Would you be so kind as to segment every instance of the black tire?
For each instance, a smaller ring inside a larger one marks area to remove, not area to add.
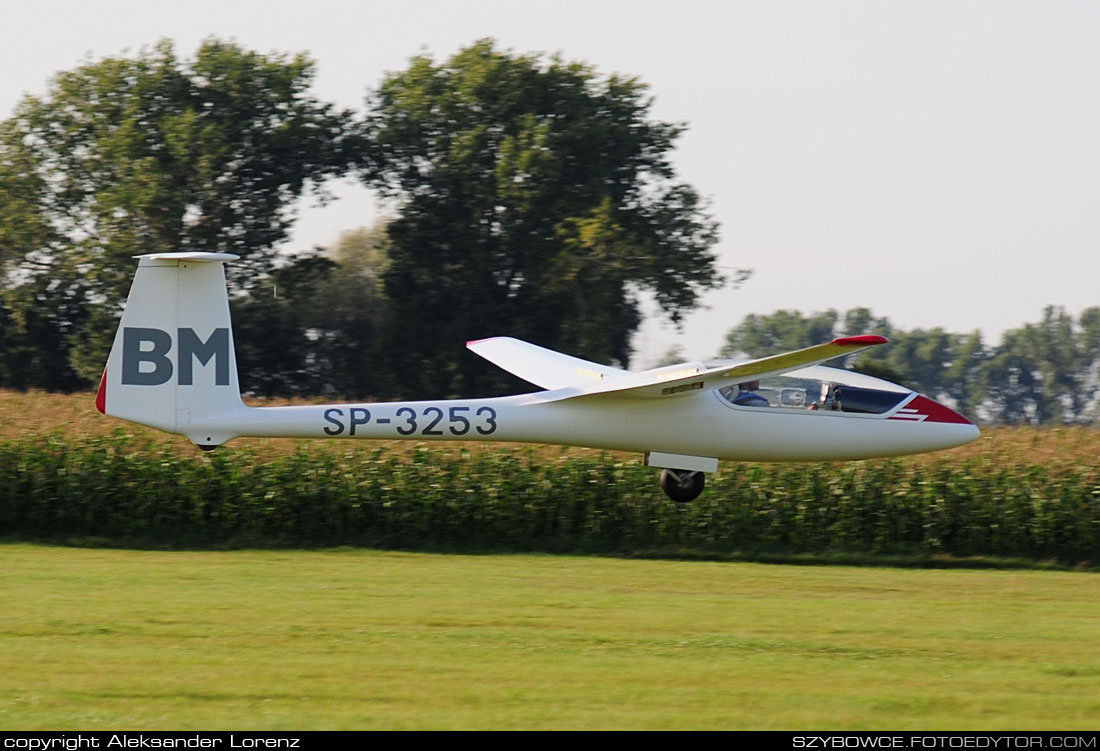
[[[705,473],[697,471],[662,469],[659,482],[661,488],[670,499],[679,503],[690,502],[699,496],[705,487]]]

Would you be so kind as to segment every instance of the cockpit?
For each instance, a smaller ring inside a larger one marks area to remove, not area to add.
[[[826,413],[885,414],[899,406],[912,392],[907,388],[873,377],[840,369],[821,366],[814,366],[782,375],[747,381],[720,389],[716,392],[727,403],[736,407],[768,408],[795,411],[816,411]]]

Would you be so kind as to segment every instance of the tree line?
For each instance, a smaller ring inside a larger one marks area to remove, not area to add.
[[[44,96],[26,96],[0,129],[0,386],[70,390],[96,385],[139,253],[201,250],[236,254],[242,259],[228,267],[242,381],[261,394],[336,393],[351,397],[476,395],[519,386],[461,348],[464,341],[489,335],[515,335],[596,360],[628,363],[631,336],[640,323],[638,291],[648,289],[673,321],[695,306],[701,293],[724,283],[714,263],[717,226],[696,190],[676,178],[668,156],[684,125],[653,120],[645,84],[633,77],[600,74],[585,64],[500,50],[492,40],[480,40],[440,63],[423,54],[367,92],[365,112],[340,109],[309,94],[315,64],[305,55],[265,55],[211,38],[189,59],[181,58],[167,40],[134,56],[102,59],[56,75]],[[337,248],[288,252],[285,246],[299,197],[327,198],[326,183],[342,176],[358,179],[388,200],[394,215],[377,226],[342,238]]]
[[[628,366],[631,340],[641,321],[638,293],[646,290],[673,322],[697,306],[703,293],[732,281],[716,267],[717,225],[697,191],[677,178],[669,157],[684,124],[652,120],[645,83],[556,57],[517,54],[482,39],[439,63],[423,53],[367,91],[363,111],[341,109],[310,94],[316,66],[307,55],[261,54],[212,37],[185,59],[166,40],[133,56],[105,58],[56,75],[44,96],[27,95],[0,127],[0,387],[77,391],[98,383],[139,253],[195,250],[234,253],[241,259],[228,267],[241,382],[257,395],[314,395],[377,399],[493,395],[530,388],[463,349],[466,340],[507,334],[599,362]],[[1075,318],[1052,306],[1039,322],[1007,333],[999,346],[986,345],[978,332],[902,331],[865,309],[809,314],[787,311],[748,317],[728,335],[724,355],[758,356],[814,344],[844,333],[883,333],[893,342],[862,356],[859,367],[938,397],[987,422],[1094,423],[1099,420],[1100,307]],[[299,199],[327,200],[330,181],[350,176],[386,200],[391,214],[373,226],[345,232],[331,248],[287,249]]]
[[[750,315],[728,333],[721,355],[758,357],[817,344],[837,336],[871,333],[888,336],[890,344],[860,353],[849,367],[902,384],[955,406],[964,413],[989,424],[1100,424],[1100,307],[1090,307],[1075,318],[1061,308],[1048,305],[1039,321],[1005,332],[999,345],[985,344],[979,331],[964,334],[947,332],[941,328],[900,330],[886,318],[877,318],[867,308],[855,308],[841,315],[834,310],[809,314],[785,310],[766,315]]]

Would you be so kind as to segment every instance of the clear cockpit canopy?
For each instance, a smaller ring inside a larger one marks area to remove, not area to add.
[[[777,376],[769,376],[720,389],[718,393],[726,401],[734,406],[765,407],[780,409],[865,414],[885,414],[896,408],[912,394],[910,389],[878,378],[841,369],[822,366],[813,366]]]

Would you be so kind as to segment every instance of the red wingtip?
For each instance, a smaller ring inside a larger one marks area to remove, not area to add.
[[[883,344],[889,342],[885,337],[877,335],[858,335],[860,336],[846,337],[836,339],[831,343],[841,346],[869,346]]]
[[[105,369],[101,378],[101,383],[95,399],[95,404],[96,408],[100,413],[105,414],[106,392],[106,369]]]

